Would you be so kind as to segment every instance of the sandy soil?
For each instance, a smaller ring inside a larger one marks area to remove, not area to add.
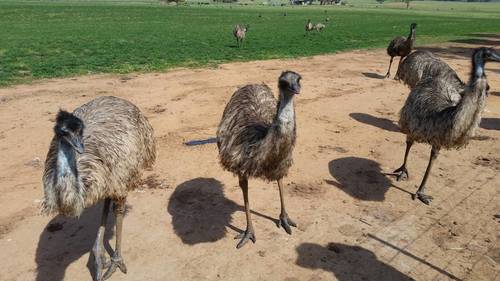
[[[430,179],[428,192],[436,198],[430,207],[411,200],[410,193],[415,191],[427,164],[430,147],[422,144],[414,146],[409,161],[410,181],[400,182],[383,174],[401,166],[405,136],[397,131],[397,115],[409,91],[405,86],[393,80],[381,79],[389,60],[384,50],[367,50],[295,60],[277,60],[226,64],[214,69],[177,70],[172,72],[121,76],[90,76],[46,81],[0,89],[0,257],[1,263],[0,280],[91,280],[93,269],[88,257],[100,217],[100,205],[87,210],[79,220],[38,215],[38,207],[42,193],[41,178],[45,156],[51,137],[55,114],[60,107],[70,110],[98,96],[111,95],[126,98],[139,106],[152,122],[158,142],[159,157],[155,169],[145,174],[142,188],[129,194],[128,211],[124,226],[124,257],[128,267],[128,275],[117,271],[111,280],[342,280],[500,280],[499,222],[500,206],[498,187],[500,182],[500,65],[487,65],[491,91],[478,135],[465,150],[441,152]],[[275,225],[279,212],[279,197],[276,183],[250,180],[250,196],[257,242],[236,251],[233,236],[245,228],[242,196],[235,177],[221,169],[218,163],[216,145],[186,146],[183,142],[213,137],[224,106],[233,92],[243,84],[266,82],[274,88],[279,74],[284,69],[296,70],[303,75],[303,92],[297,99],[298,142],[294,154],[295,163],[286,179],[288,212],[300,225],[290,237]],[[471,44],[429,47],[449,63],[465,81],[469,72]],[[110,244],[114,245],[112,220],[108,225]],[[487,41],[498,46],[498,41]]]

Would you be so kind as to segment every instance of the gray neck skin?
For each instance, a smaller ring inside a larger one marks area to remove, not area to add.
[[[74,148],[63,139],[60,139],[59,141],[57,159],[57,178],[66,177],[71,175],[76,178],[77,177],[76,158],[76,154]]]
[[[473,72],[471,76],[471,82],[476,80],[485,76],[484,73],[484,60],[481,55],[480,57],[479,55],[475,57],[474,56],[473,67]]]
[[[280,100],[279,107],[276,120],[278,123],[280,125],[288,127],[287,125],[292,125],[293,127],[294,119],[294,111],[293,98],[293,94],[287,93],[280,89]]]

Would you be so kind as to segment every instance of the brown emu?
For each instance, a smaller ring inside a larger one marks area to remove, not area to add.
[[[246,36],[246,32],[248,31],[249,27],[249,25],[243,26],[245,25],[236,24],[233,30],[233,34],[237,42],[237,46],[240,47],[241,47]]]
[[[405,57],[398,69],[396,76],[398,80],[402,81],[412,89],[422,80],[424,80],[429,77],[435,77],[440,76],[440,79],[444,79],[447,80],[448,89],[458,91],[458,93],[462,92],[465,85],[452,68],[442,60],[434,56],[431,52],[418,50]]]
[[[314,29],[315,29],[319,32],[326,27],[325,26],[325,25],[321,23],[318,23],[314,25]]]
[[[246,213],[247,225],[246,231],[236,237],[241,239],[237,245],[239,249],[250,240],[256,241],[250,214],[250,208],[248,198],[248,177],[261,178],[268,181],[277,181],[281,200],[281,211],[279,223],[287,233],[291,234],[291,226],[297,226],[288,216],[285,208],[282,178],[286,176],[292,163],[292,153],[296,140],[295,112],[293,100],[295,95],[299,93],[301,76],[297,73],[290,71],[284,71],[278,79],[279,101],[275,99],[271,90],[267,85],[246,85],[235,92],[226,106],[217,133],[219,156],[222,167],[238,176],[243,195]]]
[[[306,34],[314,29],[314,27],[310,19],[309,18],[305,26],[305,28]]]
[[[110,277],[118,267],[125,274],[127,270],[121,254],[122,226],[127,192],[135,188],[141,174],[141,170],[152,166],[155,160],[155,145],[152,128],[146,118],[135,105],[125,100],[114,97],[99,97],[77,108],[71,113],[64,111],[58,112],[54,129],[55,134],[51,142],[45,165],[45,169],[43,177],[44,195],[42,206],[42,212],[46,214],[58,213],[69,216],[78,217],[84,209],[104,200],[101,222],[93,249],[96,266],[96,280],[104,280]],[[105,227],[111,201],[113,201],[113,210],[116,216],[116,247],[110,264],[107,260],[103,243]],[[103,274],[104,269],[108,265],[107,271]]]
[[[413,199],[417,198],[425,204],[430,204],[432,197],[425,194],[426,182],[433,164],[441,148],[449,149],[465,147],[481,120],[481,115],[485,105],[488,87],[484,66],[487,61],[500,61],[500,55],[490,48],[483,48],[475,49],[472,58],[472,68],[468,84],[463,88],[453,89],[446,77],[441,74],[435,77],[428,77],[417,84],[411,91],[400,113],[399,124],[403,133],[407,135],[404,161],[401,167],[394,171],[399,180],[408,178],[408,172],[406,167],[407,159],[410,149],[414,142],[429,143],[432,147],[429,162],[421,183]]]
[[[389,67],[386,76],[386,78],[390,77],[390,71],[394,56],[401,56],[399,63],[400,65],[403,58],[411,53],[416,34],[415,32],[417,25],[415,22],[410,25],[410,32],[407,38],[403,37],[397,37],[392,40],[387,48],[387,54],[391,57]]]

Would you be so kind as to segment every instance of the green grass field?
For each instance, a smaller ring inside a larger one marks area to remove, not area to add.
[[[401,9],[402,3],[388,3],[367,8],[367,0],[347,2],[354,6],[275,7],[226,5],[222,6],[170,6],[138,1],[134,2],[62,1],[46,2],[42,1],[26,2],[0,0],[0,86],[28,82],[34,79],[70,76],[93,73],[120,73],[163,70],[173,67],[211,65],[222,62],[307,56],[353,49],[385,47],[395,35],[407,35],[409,24],[414,21],[419,24],[417,31],[417,45],[470,37],[475,32],[500,33],[500,3],[471,4],[459,3],[414,2],[411,10]],[[235,48],[235,42],[231,33],[233,25],[238,22],[251,24],[244,48]],[[327,15],[333,20],[322,33],[304,37],[304,25],[307,18],[317,21],[323,21]]]

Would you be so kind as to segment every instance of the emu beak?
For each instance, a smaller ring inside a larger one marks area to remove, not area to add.
[[[84,146],[83,141],[81,137],[73,136],[71,137],[67,137],[66,139],[71,146],[80,154],[84,153]]]
[[[290,93],[291,92],[296,95],[300,94],[301,87],[298,85],[292,85],[294,86],[290,87],[289,91],[290,89]]]
[[[492,52],[491,59],[493,61],[500,62],[500,55],[498,53],[494,52]]]

